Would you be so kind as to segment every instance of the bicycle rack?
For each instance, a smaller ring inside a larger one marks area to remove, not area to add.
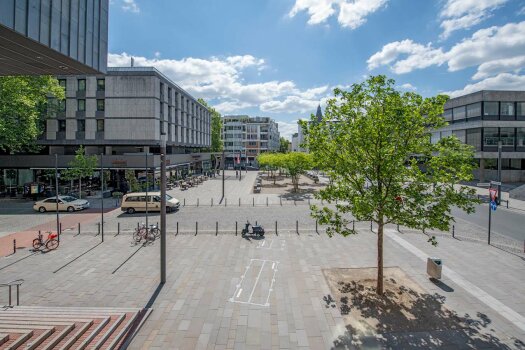
[[[19,288],[22,283],[23,285],[24,280],[22,279],[18,279],[6,283],[2,283],[1,282],[0,287],[6,287],[8,288],[9,298],[9,307],[12,307],[12,287],[16,285],[16,305],[19,306]]]

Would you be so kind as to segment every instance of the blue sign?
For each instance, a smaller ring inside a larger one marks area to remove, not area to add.
[[[491,210],[496,211],[497,207],[497,203],[495,201],[491,201],[490,204]]]

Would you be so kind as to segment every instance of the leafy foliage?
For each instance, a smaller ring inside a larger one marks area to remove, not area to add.
[[[64,90],[58,83],[56,78],[49,76],[8,76],[6,77],[0,77],[0,149],[12,152],[27,150],[35,150],[36,146],[35,142],[37,138],[43,131],[45,122],[46,110],[49,112],[55,108],[58,100],[63,100],[65,96]]]
[[[282,153],[288,153],[289,151],[289,146],[291,142],[285,138],[284,137],[280,137],[280,143],[279,152]]]
[[[207,104],[206,101],[199,97],[198,102],[207,107],[211,114],[211,152],[218,152],[222,151],[223,147],[223,143],[221,138],[221,134],[223,127],[223,121],[220,113],[215,109]]]
[[[329,203],[338,202],[335,208],[312,206],[312,214],[323,224],[329,225],[328,233],[346,235],[354,233],[350,228],[347,214],[351,213],[356,220],[373,221],[378,225],[378,293],[382,295],[382,261],[383,229],[386,224],[393,223],[421,230],[435,228],[448,231],[452,218],[451,207],[455,206],[469,213],[474,211],[471,189],[456,184],[472,179],[473,161],[473,152],[470,146],[463,144],[454,136],[441,139],[437,144],[431,144],[430,129],[444,127],[447,123],[441,116],[447,97],[442,95],[426,99],[413,92],[402,93],[395,90],[395,81],[382,76],[375,76],[362,83],[352,85],[350,91],[335,90],[335,99],[329,101],[322,123],[317,123],[314,119],[304,126],[309,150],[316,160],[316,165],[325,170],[331,178],[331,183],[319,193],[318,197]]]
[[[70,167],[63,172],[63,178],[72,180],[75,179],[79,179],[79,196],[81,196],[81,181],[83,177],[91,176],[97,167],[98,163],[98,159],[96,155],[89,156],[85,155],[85,150],[83,146],[80,146],[77,150],[75,156],[72,161],[67,165]]]
[[[257,160],[261,167],[270,169],[274,178],[274,184],[275,182],[275,170],[281,168],[287,170],[291,177],[295,192],[297,192],[299,183],[299,176],[307,170],[311,168],[312,164],[312,159],[310,154],[298,152],[292,152],[290,153],[263,153],[258,156]]]

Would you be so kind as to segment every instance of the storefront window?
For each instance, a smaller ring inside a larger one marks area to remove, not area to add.
[[[498,128],[484,128],[483,132],[484,132],[483,142],[483,146],[485,147],[496,146],[498,145],[499,137]]]

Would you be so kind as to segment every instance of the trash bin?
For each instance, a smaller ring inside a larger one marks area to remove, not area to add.
[[[432,278],[437,279],[441,279],[442,271],[442,260],[438,258],[434,258],[431,257],[427,258],[427,274]]]

